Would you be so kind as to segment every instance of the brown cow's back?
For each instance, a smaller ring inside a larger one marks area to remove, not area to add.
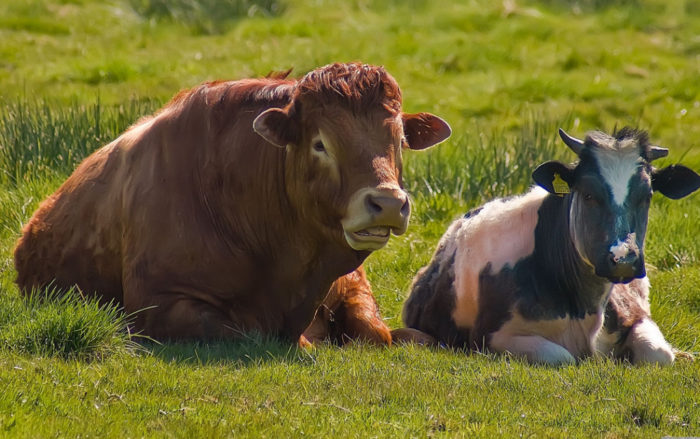
[[[51,284],[63,289],[77,284],[84,293],[99,291],[101,299],[123,301],[122,282],[137,282],[138,273],[158,273],[158,261],[169,268],[161,276],[171,276],[173,263],[192,276],[210,276],[212,264],[217,266],[224,256],[244,261],[252,253],[265,253],[271,239],[286,224],[274,225],[281,219],[281,212],[269,209],[280,205],[279,200],[261,204],[261,198],[284,197],[276,192],[283,188],[278,181],[264,181],[264,177],[276,175],[267,168],[283,163],[284,151],[270,146],[252,131],[252,121],[260,112],[273,105],[282,106],[289,100],[290,82],[281,80],[252,80],[248,81],[210,83],[179,95],[154,117],[141,120],[116,140],[88,157],[59,189],[43,203],[25,227],[14,254],[18,273],[17,282],[22,292]],[[250,206],[241,216],[226,219],[209,206],[219,206],[224,203],[234,203]],[[258,208],[273,219],[262,237]],[[133,268],[133,275],[122,278],[127,268]],[[249,180],[259,183],[251,189]],[[249,266],[241,268],[245,271],[255,270]],[[229,272],[231,267],[217,267]],[[227,187],[230,193],[221,193]]]
[[[67,289],[76,284],[80,285],[86,293],[99,290],[105,301],[115,300],[122,302],[120,244],[119,235],[113,231],[120,229],[120,223],[113,206],[121,204],[121,196],[116,186],[109,184],[119,173],[120,153],[117,140],[87,158],[57,192],[41,203],[40,207],[24,228],[23,234],[15,250],[15,263],[18,274],[17,283],[23,292],[28,293],[35,288],[42,288],[50,285],[59,289]],[[73,217],[73,222],[64,220]]]

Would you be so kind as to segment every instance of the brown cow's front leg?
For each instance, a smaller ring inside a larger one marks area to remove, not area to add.
[[[371,286],[366,276],[362,266],[356,270],[336,280],[332,285],[328,294],[319,308],[312,322],[303,333],[299,340],[300,346],[306,346],[325,339],[341,344],[354,340],[363,340],[378,344],[391,344],[391,335],[389,329],[381,318],[377,304],[372,292]]]

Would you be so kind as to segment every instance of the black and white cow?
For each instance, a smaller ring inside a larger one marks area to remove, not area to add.
[[[579,157],[574,166],[551,160],[541,165],[532,173],[537,186],[524,195],[491,201],[454,222],[441,239],[431,262],[416,275],[403,311],[403,319],[411,338],[421,331],[448,345],[513,353],[535,363],[567,364],[595,353],[603,353],[637,362],[671,363],[674,359],[673,351],[650,316],[648,297],[649,284],[645,271],[643,249],[652,190],[674,199],[682,198],[700,188],[700,175],[680,164],[655,170],[649,163],[668,154],[668,149],[650,145],[646,132],[625,128],[611,136],[598,131],[588,133],[584,142],[559,131],[562,139]],[[396,338],[408,333],[399,329]]]

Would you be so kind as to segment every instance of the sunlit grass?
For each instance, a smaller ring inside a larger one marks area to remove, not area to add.
[[[429,260],[439,238],[453,219],[491,198],[526,191],[532,169],[543,160],[575,158],[555,135],[559,126],[578,136],[591,129],[630,125],[649,130],[652,140],[672,150],[657,166],[680,162],[700,171],[700,40],[700,3],[680,0],[553,0],[432,2],[424,0],[211,1],[207,0],[6,0],[0,7],[0,248],[0,436],[199,437],[651,437],[700,435],[700,362],[683,359],[666,369],[595,359],[559,369],[530,366],[510,357],[415,347],[376,348],[359,344],[342,349],[322,344],[309,352],[253,333],[238,343],[155,343],[129,337],[121,311],[70,295],[39,300],[19,297],[11,253],[23,225],[40,202],[59,186],[81,159],[166,102],[177,91],[211,79],[256,76],[293,67],[296,76],[328,62],[360,60],[385,66],[401,83],[406,111],[430,111],[448,120],[455,134],[444,144],[424,152],[406,151],[404,180],[414,202],[410,230],[368,259],[366,267],[384,318],[392,328],[401,326],[401,306],[415,272]],[[671,343],[682,350],[700,354],[700,282],[699,195],[675,202],[656,194],[652,203],[646,254],[652,286],[651,303],[654,318]]]

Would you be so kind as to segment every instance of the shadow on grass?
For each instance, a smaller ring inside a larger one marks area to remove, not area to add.
[[[220,340],[208,341],[168,342],[145,341],[140,344],[155,357],[167,362],[173,362],[191,365],[231,364],[241,366],[255,366],[270,362],[287,364],[294,363],[301,364],[314,361],[312,352],[299,348],[296,344],[272,337],[255,334],[247,334],[241,340],[231,341]]]

